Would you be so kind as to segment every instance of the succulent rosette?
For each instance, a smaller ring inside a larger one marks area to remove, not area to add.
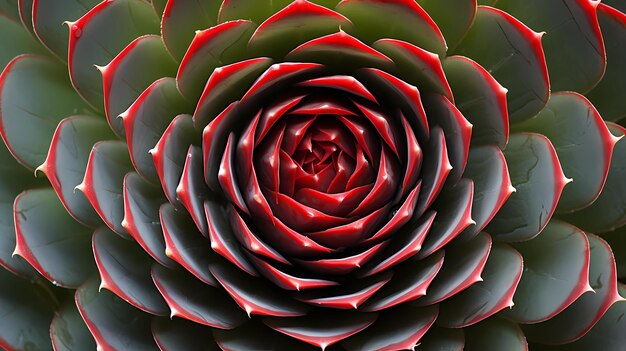
[[[2,0],[0,8],[0,136],[0,280],[0,347],[9,350],[336,350],[621,350],[625,347],[626,207],[626,130],[620,123],[626,112],[626,6],[621,1],[547,0],[203,0]]]

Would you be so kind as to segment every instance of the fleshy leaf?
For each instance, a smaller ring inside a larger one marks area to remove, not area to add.
[[[601,193],[591,205],[581,210],[568,214],[563,215],[562,218],[569,222],[574,224],[584,230],[597,233],[602,232],[607,232],[626,224],[626,185],[624,181],[626,177],[626,140],[620,140],[615,146],[607,178]],[[615,136],[622,138],[626,133],[626,128],[616,124],[611,123],[607,123],[610,131]]]
[[[626,14],[601,3],[598,6],[597,11],[598,17],[602,31],[602,36],[606,47],[607,61],[606,71],[602,79],[594,89],[586,95],[593,103],[605,120],[618,121],[626,116],[626,105],[617,92],[626,90],[626,69],[622,63],[626,61],[626,50],[623,44],[626,39]]]
[[[99,0],[60,0],[56,1],[38,0],[32,1],[32,12],[34,33],[41,42],[44,45],[56,56],[63,61],[67,61],[68,43],[68,30],[60,24],[67,20],[75,20],[84,15],[90,9],[100,2]]]
[[[568,343],[578,339],[587,333],[600,319],[614,303],[625,300],[618,293],[615,262],[610,248],[605,241],[594,235],[588,235],[589,244],[591,252],[589,274],[589,282],[593,291],[589,291],[578,299],[562,312],[553,318],[541,323],[524,325],[523,330],[529,340],[549,344],[559,344]]]
[[[470,57],[479,63],[503,85],[508,89],[507,101],[510,119],[513,123],[525,120],[532,117],[540,111],[547,103],[550,91],[550,87],[545,58],[541,44],[541,33],[536,33],[512,16],[500,10],[489,7],[479,6],[475,20],[466,36],[454,53],[460,55]],[[490,50],[484,50],[487,42]]]
[[[33,284],[12,274],[4,269],[0,269],[0,324],[4,327],[0,328],[0,347],[12,350],[25,350],[29,348],[45,350],[51,349],[51,343],[49,331],[51,321],[59,304],[49,286],[44,284],[40,285]]]
[[[123,183],[125,174],[132,170],[132,165],[128,154],[128,150],[125,143],[120,141],[101,141],[96,143],[90,153],[84,178],[81,184],[75,188],[83,192],[93,207],[108,227],[117,233],[123,236],[128,235],[122,224],[124,214],[123,193]]]
[[[596,13],[597,1],[580,1],[572,0],[560,1],[526,0],[498,1],[495,6],[508,13],[536,31],[545,31],[547,35],[541,42],[545,53],[552,91],[575,91],[583,93],[587,91],[597,84],[603,76],[607,60],[602,36]],[[609,56],[611,62],[615,57]]]
[[[96,344],[79,313],[73,299],[70,299],[56,312],[50,326],[50,337],[55,351],[68,351],[79,350],[96,349]]]
[[[513,306],[512,298],[522,274],[523,267],[522,256],[515,250],[505,244],[494,244],[489,255],[487,262],[481,276],[483,280],[476,283],[462,292],[446,300],[440,304],[441,309],[438,324],[445,327],[465,327],[479,322],[508,307]]]
[[[565,178],[557,154],[548,138],[540,134],[528,133],[521,133],[512,135],[504,153],[508,166],[512,185],[516,189],[490,223],[485,230],[491,233],[495,240],[514,241],[521,241],[530,239],[540,233],[551,217],[554,212],[563,189],[570,180]]]
[[[147,88],[156,80],[163,77],[174,77],[176,73],[176,66],[166,50],[161,37],[154,35],[145,35],[134,40],[127,46],[105,66],[98,68],[102,76],[103,88],[104,111],[110,126],[120,136],[125,136],[122,121],[117,117],[127,110],[140,95]]]
[[[102,222],[83,193],[75,191],[75,187],[81,183],[84,177],[90,152],[94,144],[99,141],[111,139],[115,137],[103,119],[89,116],[72,116],[63,120],[58,124],[51,143],[46,161],[36,169],[45,173],[56,193],[69,213],[78,221],[92,227],[99,226]]]
[[[512,322],[502,319],[496,318],[492,318],[465,329],[465,346],[464,350],[471,351],[498,351],[502,350],[513,351],[528,351],[528,346],[524,334],[518,325]]]
[[[450,56],[443,61],[443,68],[453,92],[456,106],[473,125],[472,136],[472,141],[479,144],[497,144],[501,149],[507,145],[509,133],[509,121],[507,107],[507,90],[495,80],[491,74],[476,62],[464,56]]]
[[[589,284],[589,245],[586,235],[580,229],[563,222],[552,220],[545,228],[540,235],[529,241],[513,244],[523,257],[525,270],[513,298],[516,303],[511,310],[504,311],[503,316],[521,323],[535,323],[549,319],[561,312],[576,300],[584,293],[591,291]],[[543,296],[538,302],[537,296]]]
[[[354,24],[354,31],[356,36],[369,43],[382,38],[392,38],[410,42],[429,51],[436,53],[443,57],[447,49],[446,42],[440,30],[428,13],[418,4],[413,0],[388,1],[382,0],[343,0],[337,6],[337,11],[349,18]]]
[[[215,25],[220,4],[220,1],[173,0],[168,0],[161,17],[161,34],[168,50],[175,59],[180,62],[193,38],[196,31],[205,29]]]
[[[547,105],[537,116],[530,120],[514,126],[514,131],[536,132],[544,135],[549,138],[556,151],[561,165],[565,174],[573,180],[563,191],[556,211],[568,212],[588,206],[598,197],[604,185],[608,173],[614,146],[619,139],[611,134],[601,116],[586,98],[576,93],[570,92],[559,92],[552,95]]]
[[[468,31],[475,17],[477,9],[477,0],[416,0],[422,7],[433,19],[439,27],[445,38],[449,50],[453,50]]]
[[[145,254],[135,242],[121,238],[105,228],[100,228],[93,234],[93,253],[99,270],[101,281],[99,290],[107,289],[139,309],[152,314],[164,316],[168,314],[167,305],[150,278],[150,269],[153,262],[152,258]]]
[[[121,116],[123,120],[126,137],[132,163],[139,174],[148,180],[155,183],[159,180],[152,156],[148,153],[157,143],[175,116],[190,111],[190,107],[177,90],[175,80],[171,78],[161,78],[150,85],[132,104]]]
[[[89,112],[88,108],[72,88],[67,78],[67,73],[62,65],[47,57],[35,55],[20,55],[10,62],[0,76],[0,134],[11,152],[18,161],[28,168],[33,170],[43,163],[57,124],[65,117],[73,114]],[[28,138],[22,137],[28,134]]]
[[[138,310],[108,291],[98,291],[98,281],[94,279],[88,282],[76,291],[75,300],[79,311],[88,328],[96,341],[98,348],[105,350],[154,350],[156,346],[150,330],[150,322],[151,316]]]
[[[75,22],[66,22],[69,28],[68,66],[71,81],[77,92],[90,104],[98,110],[102,110],[103,104],[103,88],[99,73],[94,65],[103,66],[107,64],[128,44],[134,39],[145,34],[155,34],[159,33],[158,20],[149,3],[139,0],[119,0],[115,1],[104,1],[100,3]],[[116,26],[111,26],[110,22],[115,22]]]
[[[92,230],[77,223],[66,211],[51,188],[43,188],[24,192],[17,197],[14,204],[14,217],[16,233],[16,243],[15,254],[22,256],[26,260],[45,277],[56,285],[76,288],[88,279],[95,271],[93,261],[89,251]]]
[[[423,308],[411,306],[402,307],[402,314],[397,313],[396,310],[390,310],[382,313],[376,322],[363,333],[358,334],[342,342],[348,350],[370,351],[397,350],[401,349],[406,350],[414,349],[424,334],[428,332],[430,328],[437,318],[438,312],[438,307]]]
[[[151,275],[154,282],[167,303],[171,311],[170,318],[177,317],[183,318],[196,323],[219,329],[232,329],[243,323],[246,319],[245,313],[236,305],[224,291],[218,288],[206,285],[183,271],[171,270],[154,263],[151,271]]]

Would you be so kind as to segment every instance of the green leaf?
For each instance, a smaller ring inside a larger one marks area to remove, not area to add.
[[[534,32],[516,19],[502,11],[489,7],[478,7],[476,18],[468,33],[453,54],[466,56],[476,61],[498,80],[508,91],[507,97],[509,116],[512,123],[522,121],[534,116],[544,107],[548,100],[550,91],[550,86],[546,64],[541,42],[541,34]]]
[[[594,235],[588,235],[591,252],[589,274],[589,282],[593,291],[588,291],[562,312],[553,318],[541,323],[524,325],[522,327],[526,336],[530,341],[548,344],[563,344],[573,342],[587,333],[600,319],[613,304],[624,300],[618,293],[616,269],[611,250],[605,241]]]
[[[102,222],[83,193],[75,191],[75,187],[82,182],[85,173],[90,152],[94,144],[101,140],[115,138],[113,134],[103,119],[89,116],[72,116],[61,121],[58,125],[52,140],[46,161],[36,169],[45,173],[67,211],[77,220],[86,225],[95,227],[101,224]]]
[[[79,313],[73,298],[67,301],[55,314],[50,327],[50,336],[55,351],[91,350],[96,348],[95,342]]]
[[[103,106],[103,87],[100,74],[94,65],[103,66],[107,64],[128,44],[134,39],[145,34],[159,34],[159,20],[148,2],[140,0],[118,0],[116,1],[104,1],[96,6],[75,22],[68,23],[70,30],[69,39],[68,62],[69,74],[73,85],[78,93],[91,105],[100,111]]]
[[[414,348],[420,341],[422,337],[434,323],[438,314],[438,306],[423,308],[408,305],[402,307],[403,310],[401,314],[394,310],[389,310],[382,313],[375,323],[364,332],[356,335],[341,342],[348,350],[371,351],[390,349],[400,349],[409,350]]]
[[[603,41],[596,14],[597,3],[590,1],[567,0],[561,1],[526,0],[497,1],[496,6],[508,13],[536,31],[546,31],[546,36],[542,39],[543,48],[545,53],[552,91],[575,91],[583,93],[591,89],[602,79],[607,61]],[[609,62],[614,59],[609,55]]]
[[[3,269],[0,269],[0,326],[0,339],[3,347],[15,350],[51,350],[52,348],[49,332],[51,322],[59,302],[47,286],[31,283],[15,276]]]
[[[256,55],[268,56],[277,59],[281,59],[290,51],[306,41],[336,32],[340,28],[345,29],[350,28],[352,24],[348,19],[336,12],[321,6],[305,1],[294,1],[259,25],[250,39],[248,46]]]
[[[256,27],[252,22],[245,20],[236,20],[238,21],[227,22],[196,33],[179,67],[176,78],[177,86],[181,93],[190,101],[197,101],[210,75],[217,67],[247,59],[249,55],[247,47],[247,43]]]
[[[484,231],[491,233],[495,240],[512,241],[521,241],[528,240],[539,234],[552,216],[556,208],[561,192],[569,180],[563,174],[556,152],[548,139],[543,135],[531,133],[519,133],[511,136],[510,140],[504,153],[508,165],[510,178],[513,186],[516,190],[509,198]]]
[[[117,233],[123,236],[128,236],[127,231],[122,227],[122,222],[124,214],[123,197],[123,183],[125,174],[132,170],[132,165],[129,158],[126,143],[119,141],[100,141],[94,145],[90,154],[84,178],[81,184],[75,188],[83,192],[93,207],[108,227]]]
[[[5,68],[6,65],[16,56],[22,54],[45,54],[46,50],[27,32],[19,21],[19,17],[15,18],[11,18],[0,14],[0,33],[4,33],[0,38],[0,46],[3,50],[0,50],[0,70]],[[13,6],[12,10],[15,11],[15,15],[17,15],[17,0],[14,0],[15,4],[7,6],[6,1],[0,1],[0,12],[6,11],[2,7]]]
[[[89,108],[80,98],[72,88],[68,81],[66,69],[51,58],[35,55],[23,55],[15,58],[0,75],[0,132],[12,154],[26,167],[33,170],[44,162],[57,124],[64,118],[73,114],[89,112]]]
[[[545,228],[540,235],[529,241],[513,244],[514,248],[520,252],[524,258],[525,269],[513,299],[516,303],[511,310],[504,311],[502,315],[519,323],[535,323],[550,319],[565,309],[583,294],[590,291],[589,280],[589,244],[585,233],[573,226],[553,219]],[[541,299],[536,298],[541,295]]]
[[[448,299],[440,304],[441,309],[438,324],[445,327],[461,328],[477,323],[508,307],[513,305],[512,298],[522,273],[523,267],[522,256],[515,250],[505,244],[494,244],[489,255],[485,268],[481,275],[483,280],[476,283],[467,289]]]
[[[595,88],[586,95],[593,103],[605,120],[618,121],[626,116],[626,106],[620,93],[626,89],[626,66],[622,63],[626,61],[626,49],[623,44],[626,39],[626,14],[612,8],[602,3],[598,5],[597,13],[606,49],[607,59],[607,64],[605,73],[601,81],[597,84]]]
[[[165,12],[156,13],[161,17],[161,34],[166,47],[173,57],[180,62],[187,50],[193,38],[196,31],[203,30],[213,26],[216,24],[218,12],[222,1],[173,0],[168,0],[164,8]]]
[[[151,316],[138,310],[106,290],[98,291],[98,281],[94,279],[89,281],[76,291],[75,299],[79,311],[88,328],[94,337],[99,348],[117,350],[155,350],[156,346],[151,334],[150,323]]]
[[[576,225],[584,230],[597,233],[607,232],[626,224],[626,184],[623,179],[626,179],[626,140],[620,140],[615,146],[609,169],[607,178],[601,193],[591,205],[578,211],[560,216],[565,220]],[[609,129],[613,135],[622,138],[626,133],[626,128],[612,123],[608,123]]]
[[[440,30],[427,12],[413,0],[392,1],[376,0],[344,0],[338,4],[337,11],[347,17],[354,25],[354,30],[350,32],[360,39],[367,43],[372,43],[379,39],[386,38],[397,39],[409,42],[444,57],[447,49],[446,42]]]
[[[213,338],[212,329],[197,323],[178,318],[174,318],[170,320],[165,318],[154,318],[152,324],[152,333],[155,340],[162,350],[177,350],[200,351],[216,351],[221,350]]]
[[[126,240],[105,228],[100,228],[93,234],[93,253],[101,279],[100,290],[106,289],[112,292],[140,310],[156,315],[165,316],[169,311],[163,298],[150,278],[150,268],[154,262],[133,240]]]
[[[464,329],[455,329],[441,328],[434,325],[427,333],[415,349],[415,351],[463,351],[465,342]]]
[[[148,180],[157,183],[158,176],[153,159],[149,152],[155,146],[174,117],[190,111],[191,107],[176,88],[176,81],[172,78],[162,78],[150,85],[121,116],[123,120],[127,143],[132,163],[139,174]]]
[[[104,89],[104,109],[110,126],[120,137],[125,134],[121,120],[116,117],[126,111],[145,89],[158,79],[164,77],[174,77],[176,73],[176,65],[166,50],[161,37],[154,35],[146,35],[138,38],[132,42],[104,67],[100,67]]]
[[[26,260],[46,278],[56,285],[67,287],[78,287],[90,277],[95,271],[90,248],[92,230],[77,223],[67,212],[51,187],[24,191],[15,199],[14,210],[17,246],[14,253],[21,256]]]
[[[444,36],[449,49],[454,49],[468,31],[475,17],[477,9],[476,0],[416,0],[432,18],[437,24]]]
[[[509,118],[507,110],[507,90],[498,83],[489,72],[477,63],[466,57],[460,56],[452,56],[443,60],[443,68],[452,90],[456,106],[473,125],[472,134],[472,142],[476,144],[497,144],[501,149],[507,145],[509,133]]]
[[[69,37],[67,28],[62,25],[65,21],[73,21],[79,18],[100,2],[99,0],[71,0],[41,1],[33,1],[33,25],[34,31],[38,39],[57,57],[64,62],[67,62]]]
[[[483,322],[465,329],[465,337],[466,341],[464,350],[471,351],[498,351],[502,350],[513,351],[528,351],[526,339],[523,332],[517,324],[503,319],[492,318]]]
[[[570,92],[561,92],[553,94],[545,108],[534,118],[514,126],[513,131],[524,131],[542,134],[549,138],[556,151],[564,173],[573,180],[563,191],[556,211],[568,212],[588,206],[596,199],[602,190],[608,173],[614,146],[618,139],[611,134],[602,118],[588,100],[576,93]]]
[[[16,162],[3,143],[0,143],[0,265],[13,273],[24,277],[33,278],[37,277],[38,273],[20,256],[13,256],[16,242],[13,211],[13,205],[15,197],[24,190],[33,187],[40,186],[45,180],[35,178],[33,174]]]

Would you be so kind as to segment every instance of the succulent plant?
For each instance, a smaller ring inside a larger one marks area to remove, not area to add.
[[[9,350],[322,350],[623,350],[626,346],[626,201],[626,129],[619,124],[626,115],[626,2],[615,0],[365,0],[0,0],[0,227],[0,347]]]

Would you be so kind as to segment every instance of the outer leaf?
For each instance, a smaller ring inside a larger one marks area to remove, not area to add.
[[[450,351],[463,351],[465,342],[464,331],[466,329],[452,329],[433,327],[428,332],[422,340],[420,344],[414,349],[417,351],[439,351],[443,350]]]
[[[73,114],[88,112],[88,107],[73,90],[67,79],[67,74],[63,66],[46,57],[34,55],[23,55],[15,58],[0,75],[0,134],[11,152],[18,161],[28,168],[33,170],[44,162],[57,123],[63,118]]]
[[[0,51],[0,69],[3,69],[15,56],[26,53],[39,54],[45,54],[45,50],[39,44],[25,29],[19,21],[19,17],[9,17],[2,11],[9,11],[8,7],[11,7],[10,11],[17,15],[17,0],[9,0],[8,4],[6,0],[0,2],[0,27],[0,32],[4,34],[0,38],[0,46],[3,48]],[[9,2],[15,2],[12,4]]]
[[[105,350],[155,350],[155,345],[150,330],[150,316],[134,308],[108,291],[98,291],[98,283],[95,279],[88,282],[76,291],[75,299],[79,312],[97,343],[98,348]]]
[[[14,217],[16,233],[16,242],[15,254],[22,256],[26,260],[45,277],[56,285],[67,287],[78,287],[92,275],[95,271],[89,248],[92,230],[77,223],[66,211],[51,188],[44,188],[24,192],[15,199],[14,208]]]
[[[549,344],[562,344],[571,342],[578,339],[587,333],[600,319],[613,304],[624,299],[618,294],[615,264],[611,250],[607,243],[598,237],[589,234],[588,238],[591,251],[589,275],[589,281],[593,292],[588,292],[555,317],[542,323],[527,325],[523,326],[524,332],[529,340]]]
[[[146,88],[156,80],[163,77],[174,77],[176,70],[176,66],[166,50],[161,37],[154,35],[146,35],[135,39],[104,67],[99,67],[103,79],[104,110],[110,126],[119,136],[124,136],[122,121],[117,117],[127,110]]]
[[[66,22],[70,28],[68,56],[68,63],[70,78],[77,92],[88,102],[97,109],[102,109],[102,99],[103,95],[102,84],[99,74],[94,65],[105,66],[129,43],[134,39],[145,34],[155,34],[159,33],[158,20],[149,3],[141,0],[117,0],[115,1],[104,1],[96,6],[75,22]],[[110,26],[111,22],[115,22],[116,26]]]
[[[502,11],[490,7],[480,6],[477,12],[476,18],[467,35],[456,50],[455,54],[469,57],[475,60],[484,67],[503,85],[509,90],[507,97],[509,114],[511,122],[518,122],[532,117],[544,107],[548,100],[550,89],[548,74],[544,55],[541,43],[542,34],[534,32],[518,20]],[[490,49],[485,51],[485,44]]]
[[[546,1],[538,0],[497,1],[496,6],[508,13],[536,31],[546,31],[547,33],[542,45],[545,53],[552,91],[576,91],[584,93],[597,84],[603,76],[607,60],[602,36],[596,13],[597,2],[585,0]]]
[[[622,226],[626,224],[626,190],[626,185],[624,182],[626,175],[626,141],[622,140],[615,145],[614,153],[609,170],[609,173],[601,193],[595,201],[589,206],[573,213],[561,216],[566,220],[576,225],[584,230],[595,232],[606,232]],[[607,123],[612,134],[621,138],[626,134],[626,128],[612,123]]]
[[[57,1],[41,0],[32,0],[32,17],[34,32],[38,39],[56,56],[63,61],[67,61],[68,43],[68,30],[61,25],[64,21],[71,20],[75,20],[82,16],[90,9],[101,1],[95,0],[61,0]]]
[[[589,243],[585,234],[580,229],[560,221],[552,220],[538,236],[531,240],[512,245],[523,255],[525,270],[513,298],[516,303],[511,310],[504,311],[504,316],[520,323],[535,323],[550,319],[562,311],[574,302],[583,294],[592,290],[589,284]],[[543,297],[538,301],[537,296]]]
[[[188,48],[197,30],[202,30],[215,25],[220,4],[220,1],[173,0],[167,0],[165,7],[161,17],[161,34],[168,50],[175,59],[180,62]]]
[[[485,230],[493,235],[495,240],[516,241],[527,240],[539,234],[553,214],[564,186],[570,181],[564,175],[555,150],[550,142],[545,136],[532,133],[522,133],[511,136],[504,154],[507,161],[512,184],[516,190],[507,201]]]
[[[55,351],[68,351],[94,349],[96,348],[95,342],[79,313],[73,299],[69,299],[56,313],[50,326],[50,337]]]
[[[15,274],[26,277],[35,278],[38,274],[21,256],[13,256],[16,240],[14,224],[13,205],[15,197],[24,190],[35,186],[39,186],[41,182],[34,178],[32,174],[19,164],[15,160],[3,144],[0,143],[0,265]]]
[[[211,328],[192,322],[177,318],[171,320],[160,318],[152,320],[152,334],[160,350],[165,351],[187,350],[190,351],[218,351],[219,347],[212,337]]]
[[[597,349],[609,351],[619,351],[624,345],[626,341],[623,331],[626,326],[626,319],[623,318],[626,311],[626,301],[621,300],[611,306],[611,307],[591,330],[580,339],[575,342],[560,347],[546,348],[545,350],[560,350],[583,351]],[[619,292],[622,296],[626,295],[626,286],[623,284],[619,284]],[[539,351],[545,351],[544,348],[538,348]]]
[[[105,228],[100,228],[93,234],[93,252],[101,279],[99,290],[107,289],[139,309],[155,315],[167,315],[167,305],[150,278],[150,269],[153,263],[152,259],[142,251],[138,245],[132,241],[123,239]]]
[[[0,347],[9,350],[25,350],[29,348],[39,350],[51,350],[51,345],[49,333],[49,327],[55,311],[59,303],[47,284],[36,285],[15,276],[3,269],[0,269],[0,326]]]
[[[123,236],[127,236],[127,231],[122,227],[122,222],[124,214],[123,199],[123,183],[125,174],[133,169],[129,158],[126,144],[120,141],[102,141],[95,144],[90,154],[84,180],[75,188],[83,192],[93,207],[108,227],[117,233]]]
[[[383,314],[366,332],[360,333],[342,342],[348,350],[371,351],[395,350],[404,349],[408,350],[414,348],[436,320],[438,313],[438,307],[423,308],[411,306],[405,306],[401,315],[392,309]]]
[[[527,351],[528,347],[526,339],[521,329],[515,323],[496,318],[492,318],[468,328],[465,331],[466,341],[464,350],[471,351],[497,351],[501,350],[520,351]]]
[[[605,120],[618,121],[626,116],[626,105],[617,92],[626,90],[626,68],[622,63],[626,61],[626,48],[622,45],[626,39],[626,14],[601,3],[598,6],[598,16],[606,49],[607,59],[606,71],[602,79],[594,89],[587,94],[588,97],[598,109]]]
[[[75,188],[83,180],[90,152],[96,142],[106,139],[113,139],[114,135],[103,119],[87,116],[74,116],[64,119],[59,123],[53,136],[46,161],[36,169],[45,173],[61,201],[69,213],[77,220],[86,225],[95,227],[102,223],[95,211],[82,192],[76,192]]]
[[[440,326],[457,328],[472,325],[485,319],[505,308],[513,305],[512,297],[515,292],[523,270],[522,256],[515,250],[505,244],[495,244],[492,248],[486,265],[482,275],[483,281],[476,283],[466,290],[440,304],[441,310],[438,322]]]
[[[548,137],[554,146],[561,164],[566,175],[572,178],[572,183],[565,188],[559,202],[558,211],[571,211],[588,206],[597,198],[604,186],[609,169],[614,146],[619,139],[613,136],[609,131],[600,115],[587,99],[577,93],[565,92],[553,94],[545,108],[534,118],[515,126],[514,130],[540,133]]]

